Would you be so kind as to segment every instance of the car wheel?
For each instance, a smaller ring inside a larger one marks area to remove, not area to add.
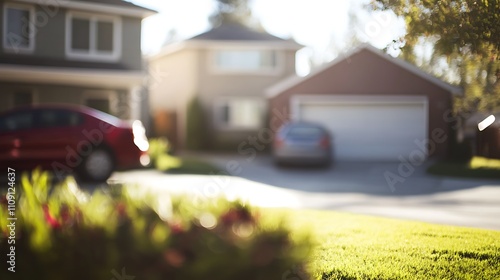
[[[115,168],[114,159],[110,151],[106,149],[102,148],[98,148],[93,151],[90,155],[85,158],[82,164],[79,172],[82,178],[82,179],[94,182],[103,182],[107,180],[111,175]]]

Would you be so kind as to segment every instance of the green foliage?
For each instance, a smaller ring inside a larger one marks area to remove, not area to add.
[[[221,174],[220,169],[211,164],[194,158],[173,156],[169,153],[170,149],[170,143],[164,138],[157,138],[149,140],[150,144],[149,154],[152,164],[157,170],[179,174],[207,174],[205,175]]]
[[[207,132],[206,128],[205,115],[203,107],[198,97],[197,96],[192,99],[188,105],[187,112],[187,117],[186,140],[186,148],[193,150],[200,150],[207,147]]]
[[[151,161],[153,167],[161,171],[165,171],[169,169],[179,167],[181,163],[179,159],[169,154],[171,149],[170,142],[165,138],[155,138],[149,140],[149,145],[150,147],[148,151]]]
[[[171,149],[171,145],[167,138],[154,138],[153,139],[149,139],[149,148],[148,153],[151,160],[151,161],[155,161],[161,155],[170,153]]]
[[[411,43],[415,43],[422,36],[426,37],[437,35],[438,39],[436,47],[440,53],[447,55],[451,54],[457,51],[469,51],[473,54],[478,54],[489,55],[495,50],[500,52],[500,2],[495,0],[387,0],[375,0],[374,7],[378,9],[392,9],[399,16],[403,16],[406,20],[408,32],[406,39]]]
[[[500,108],[500,1],[494,0],[377,0],[372,2],[372,7],[377,10],[391,9],[397,15],[405,18],[407,30],[402,51],[402,57],[411,61],[415,58],[414,50],[417,45],[433,44],[433,54],[429,61],[425,61],[421,67],[435,75],[453,82],[458,82],[465,92],[464,97],[455,99],[455,110],[458,118],[462,120],[466,119],[476,112],[497,112]]]
[[[251,0],[216,0],[217,7],[216,11],[212,14],[210,18],[210,22],[215,26],[220,24],[229,22],[238,23],[245,25],[251,24],[252,17],[252,13],[250,8],[250,4]]]
[[[469,160],[464,162],[460,161],[449,161],[439,162],[429,167],[427,171],[431,174],[435,175],[444,176],[464,178],[479,178],[483,179],[487,178],[496,179],[500,179],[500,160],[496,159],[491,159],[480,157],[473,157]]]
[[[100,189],[91,194],[81,191],[72,178],[52,188],[47,174],[36,171],[30,177],[24,176],[22,180],[22,191],[18,193],[16,232],[16,273],[12,274],[5,269],[0,270],[0,279],[45,279],[112,279],[119,275],[143,279],[282,279],[282,275],[293,266],[301,265],[307,256],[303,254],[310,246],[310,241],[303,239],[300,243],[292,240],[290,231],[284,226],[270,227],[260,218],[258,211],[240,202],[229,202],[224,200],[192,202],[188,199],[163,197],[138,198],[126,188],[115,186],[108,190]],[[2,199],[0,216],[1,232],[0,239],[1,251],[0,262],[6,264],[7,233],[5,212],[7,207],[6,201]]]

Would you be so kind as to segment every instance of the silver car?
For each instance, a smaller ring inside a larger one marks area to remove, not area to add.
[[[315,164],[330,165],[332,157],[331,137],[328,131],[323,127],[317,124],[302,122],[292,122],[286,124],[279,129],[274,140],[273,151],[273,155],[275,163],[280,164],[288,163],[289,164]]]

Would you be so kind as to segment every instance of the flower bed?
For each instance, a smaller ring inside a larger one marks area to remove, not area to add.
[[[231,202],[220,200],[195,205],[182,198],[160,199],[153,198],[145,199],[134,198],[124,188],[117,186],[107,189],[99,189],[90,194],[79,189],[72,179],[52,188],[47,174],[36,171],[29,177],[23,176],[16,195],[16,225],[15,244],[15,274],[4,267],[0,272],[0,279],[57,279],[247,279],[293,279],[290,271],[302,266],[309,253],[311,244],[308,238],[297,240],[285,226],[260,215],[258,211],[240,202]],[[9,246],[7,222],[7,201],[2,194],[0,221],[2,233],[0,237],[1,261],[5,265]],[[302,274],[300,279],[306,279],[304,271],[300,270]]]

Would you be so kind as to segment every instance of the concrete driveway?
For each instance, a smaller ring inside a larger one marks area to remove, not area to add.
[[[254,204],[269,207],[286,207],[334,210],[438,223],[500,230],[500,180],[464,180],[430,176],[424,172],[430,163],[415,167],[412,172],[400,167],[400,163],[338,163],[328,168],[276,167],[269,156],[261,155],[251,160],[247,157],[231,155],[191,154],[197,157],[213,163],[226,173],[211,176],[193,175],[175,175],[158,172],[153,170],[116,173],[111,180],[149,186],[151,190],[157,193],[188,193],[207,198],[223,195],[229,198],[242,198]],[[386,180],[388,172],[396,176],[397,181]]]
[[[400,196],[432,194],[473,188],[483,185],[500,185],[500,180],[474,180],[450,178],[429,175],[426,171],[433,162],[429,161],[419,165],[403,162],[345,162],[335,163],[328,168],[316,167],[292,166],[276,166],[269,155],[260,155],[254,158],[235,155],[205,154],[186,155],[203,159],[216,165],[228,175],[241,177],[250,180],[283,188],[303,191],[311,193],[356,193],[387,196]]]
[[[297,166],[277,167],[269,155],[259,155],[254,158],[232,155],[219,155],[201,154],[197,156],[215,164],[230,174],[253,181],[286,189],[298,191],[302,207],[318,209],[338,210],[447,224],[487,228],[500,230],[500,180],[460,179],[427,175],[426,170],[433,162],[429,161],[419,165],[406,162],[346,162],[336,163],[327,168],[306,168]],[[236,161],[241,169],[229,168],[234,166]]]

